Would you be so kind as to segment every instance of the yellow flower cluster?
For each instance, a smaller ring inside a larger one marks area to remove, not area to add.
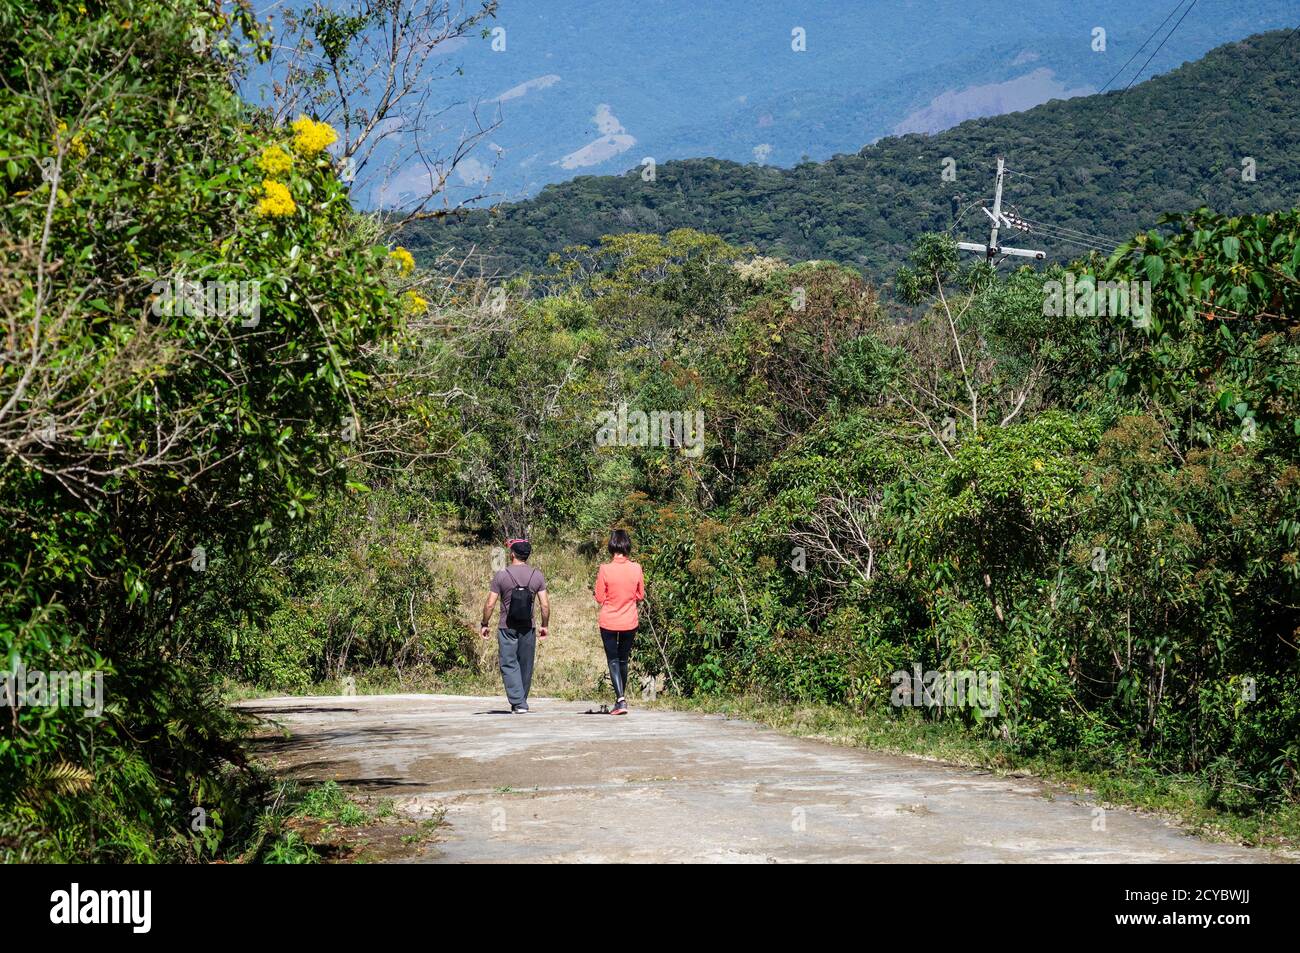
[[[413,291],[407,291],[403,299],[405,308],[408,313],[412,315],[422,314],[427,310],[429,302],[417,293]]]
[[[280,176],[286,173],[293,167],[293,157],[278,145],[273,145],[263,151],[259,160],[259,166],[268,175],[272,177]]]
[[[306,156],[312,156],[316,155],[337,140],[338,136],[334,129],[326,123],[314,121],[302,114],[298,119],[294,120],[291,126],[294,132],[294,149],[300,154]]]
[[[415,264],[414,258],[410,252],[402,246],[399,246],[391,252],[389,257],[395,260],[402,274],[409,274],[414,270]]]
[[[88,153],[88,149],[86,145],[82,134],[78,133],[69,140],[69,144],[70,150],[80,158],[85,158]],[[60,120],[58,127],[58,134],[56,138],[62,138],[63,134],[68,131],[68,127],[65,121]]]
[[[258,213],[265,217],[279,217],[291,215],[296,211],[296,206],[286,185],[271,179],[265,179],[262,184],[264,195],[258,205]]]

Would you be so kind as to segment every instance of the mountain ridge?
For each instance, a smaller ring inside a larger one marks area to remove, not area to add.
[[[676,160],[657,165],[653,182],[644,180],[640,166],[620,175],[586,176],[547,185],[533,198],[410,226],[403,240],[423,260],[476,248],[488,273],[543,269],[548,255],[572,244],[595,244],[603,234],[694,227],[787,259],[832,259],[855,267],[880,281],[902,263],[917,234],[940,229],[979,241],[986,224],[972,204],[992,197],[995,160],[1001,154],[1016,174],[1007,181],[1006,203],[1028,219],[1048,225],[1039,239],[1053,261],[1077,257],[1094,244],[1103,253],[1135,231],[1153,226],[1160,213],[1205,205],[1234,214],[1292,207],[1300,196],[1300,173],[1289,160],[1300,151],[1300,46],[1294,31],[1278,30],[1228,43],[1190,63],[1128,89],[1046,103],[1024,111],[967,121],[940,133],[887,136],[855,152],[785,168],[711,158]],[[956,162],[955,182],[940,177],[949,157]],[[1254,162],[1254,181],[1244,175],[1246,159]],[[1036,240],[1034,233],[1016,236],[1016,245]],[[1076,232],[1105,240],[1080,239]],[[1237,101],[1221,101],[1226,91]]]

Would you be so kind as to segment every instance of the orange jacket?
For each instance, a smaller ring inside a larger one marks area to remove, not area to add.
[[[610,562],[601,565],[598,570],[594,590],[595,601],[601,606],[598,618],[599,627],[613,631],[627,631],[637,628],[639,623],[637,603],[645,598],[644,580],[641,566],[621,554],[616,554]]]

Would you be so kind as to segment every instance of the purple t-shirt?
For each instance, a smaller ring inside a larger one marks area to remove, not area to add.
[[[499,628],[508,628],[507,621],[511,591],[517,586],[527,586],[534,594],[546,589],[545,577],[542,572],[530,566],[524,565],[512,565],[495,573],[490,586],[490,591],[497,593],[500,598]]]

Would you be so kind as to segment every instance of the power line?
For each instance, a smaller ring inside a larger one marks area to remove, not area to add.
[[[953,222],[949,227],[948,231],[951,235],[967,214],[975,207],[983,204],[985,200],[982,197],[968,204],[955,218]]]
[[[1032,220],[1023,215],[1015,206],[1011,206],[1010,211],[1004,212],[1004,218],[1014,229],[1027,233],[1037,233],[1056,241],[1088,248],[1109,251],[1118,246],[1119,242],[1108,237],[1091,234],[1075,228]]]
[[[1198,0],[1192,0],[1192,2],[1170,31],[1144,63],[1142,67],[1138,70],[1134,77],[1125,88],[1124,92],[1127,92],[1134,84],[1154,58],[1173,35],[1195,6]]]
[[[1088,241],[1077,237],[1061,235],[1046,231],[1039,231],[1038,234],[1049,241],[1054,243],[1073,246],[1084,249],[1096,251],[1108,254],[1113,251],[1113,247],[1100,243]]]
[[[1114,246],[1106,242],[1080,235],[1076,235],[1057,232],[1051,226],[1047,226],[1037,223],[1031,223],[1026,220],[1008,215],[1012,227],[1023,232],[1040,236],[1056,243],[1072,245],[1092,250],[1105,251],[1112,250]]]
[[[1043,228],[1047,228],[1066,233],[1071,233],[1084,238],[1115,244],[1109,237],[1086,232],[1072,227],[1059,225],[1054,223],[1042,222],[1028,218],[1013,207],[1010,217],[1021,221],[1029,225]]]
[[[1099,249],[1116,247],[1106,242],[1100,241],[1084,236],[1058,232],[1049,227],[1038,225],[1028,230],[1032,234],[1037,234],[1053,240],[1078,244]]]
[[[1108,237],[1089,234],[1076,229],[1028,219],[1018,215],[1019,220],[1029,225],[1035,230],[1058,234],[1064,237],[1077,239],[1093,243],[1098,247],[1115,248],[1120,243]]]
[[[1126,70],[1148,44],[1181,7],[1186,0],[1178,0],[1177,4],[1134,53],[1129,59],[1098,91],[1097,95],[1104,93],[1114,80]]]
[[[1098,248],[1113,248],[1118,245],[1111,240],[1075,233],[1059,231],[1050,226],[1039,224],[1035,226],[1035,230],[1041,233],[1066,239],[1087,243]]]
[[[1109,237],[1096,235],[1066,226],[1062,226],[1028,219],[1014,206],[1010,206],[1012,211],[1005,213],[1005,218],[1010,221],[1012,227],[1024,232],[1035,232],[1051,239],[1091,249],[1110,251],[1121,243]],[[1026,178],[1036,179],[1040,177],[1027,173],[1007,169],[1005,174],[1022,176]]]
[[[1199,0],[1193,0],[1151,55],[1119,94],[1115,96],[1102,118],[1102,122],[1109,119],[1111,114],[1122,97],[1122,94],[1129,91],[1145,69],[1177,30],[1183,21]],[[1186,0],[1179,0],[1179,2],[1166,18],[1151,34],[1129,61],[1131,63],[1160,31]],[[1078,136],[1075,146],[1058,165],[1064,167],[1086,140]],[[1100,126],[1100,122],[1093,125],[1093,131]],[[1123,72],[1129,64],[1126,63],[1119,72]]]
[[[1215,99],[1220,102],[1227,102],[1255,72],[1263,66],[1270,64],[1280,49],[1300,32],[1300,25],[1291,30],[1288,34],[1280,39],[1268,52],[1258,65],[1247,69],[1226,92],[1215,92]],[[1182,16],[1166,36],[1165,38],[1134,77],[1121,93],[1128,91],[1140,76],[1142,72],[1158,52],[1161,47],[1169,40],[1195,4],[1198,0],[1193,0],[1192,5],[1188,7]],[[1084,140],[1081,138],[1063,160],[1060,160],[1059,165],[1064,166],[1068,161],[1080,147]],[[1207,116],[1206,119],[1199,122],[1192,126],[1190,131],[1198,131],[1204,128],[1206,122],[1210,117]],[[1103,119],[1108,119],[1115,106],[1121,97],[1116,95],[1115,100],[1107,111]],[[1094,125],[1094,129],[1098,127],[1100,123]],[[1180,0],[1180,5],[1186,0]],[[1170,17],[1166,17],[1166,23]],[[1157,32],[1161,28],[1157,27]]]

